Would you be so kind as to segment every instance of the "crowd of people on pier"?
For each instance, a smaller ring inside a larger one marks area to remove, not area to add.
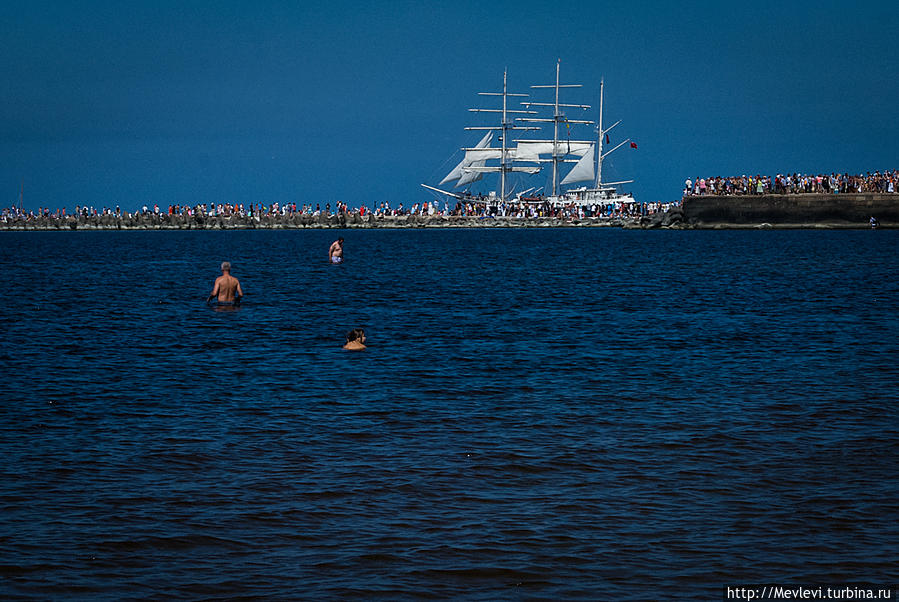
[[[253,217],[283,215],[288,216],[300,213],[317,216],[323,213],[329,215],[354,212],[362,216],[369,212],[365,206],[350,211],[346,203],[336,202],[332,212],[331,203],[326,203],[324,210],[320,204],[311,204],[283,203],[276,202],[271,204],[255,203],[200,203],[192,205],[184,204],[173,204],[161,207],[157,202],[152,205],[143,204],[137,211],[131,213],[122,210],[120,206],[96,208],[92,206],[75,206],[74,211],[68,213],[66,208],[53,209],[41,207],[37,210],[27,210],[14,206],[0,210],[0,219],[7,221],[12,219],[65,218],[69,216],[85,218],[108,216],[121,217],[133,215],[148,215],[152,216],[175,215],[181,216],[228,217],[235,215],[242,217]]]
[[[241,217],[282,216],[291,216],[299,214],[318,216],[322,214],[331,215],[335,213],[349,213],[353,211],[365,216],[367,210],[364,206],[351,211],[346,203],[336,202],[333,211],[330,203],[326,203],[324,209],[319,202],[314,206],[310,204],[284,203],[276,202],[268,204],[257,202],[255,203],[204,203],[191,206],[177,204],[169,205],[165,211],[168,215],[198,215],[216,217],[230,217],[234,215]],[[160,210],[157,204],[151,209],[146,206],[142,207],[142,213],[152,212],[158,214]]]
[[[721,195],[787,194],[819,193],[836,194],[859,193],[899,193],[899,170],[886,171],[852,175],[848,174],[778,174],[774,176],[754,175],[744,175],[737,177],[718,177],[686,179],[683,192],[684,196]]]
[[[494,199],[473,197],[457,201],[452,207],[449,202],[436,200],[412,204],[409,208],[402,203],[393,205],[388,201],[377,203],[372,210],[363,205],[352,209],[344,202],[325,203],[323,208],[320,203],[200,203],[196,204],[144,205],[131,214],[120,207],[99,207],[76,205],[70,213],[66,208],[53,209],[41,207],[37,210],[25,210],[14,206],[0,210],[0,219],[4,222],[23,220],[76,218],[81,219],[108,216],[120,218],[136,215],[155,217],[161,219],[165,216],[183,216],[260,218],[271,216],[292,216],[300,214],[314,216],[350,215],[384,217],[416,216],[425,217],[441,216],[491,218],[533,219],[544,218],[572,219],[595,218],[637,218],[668,210],[680,203],[644,202],[626,202],[553,204],[548,201],[529,201],[515,200],[498,202]]]
[[[668,210],[680,203],[640,202],[578,203],[573,201],[565,204],[554,204],[545,200],[534,202],[511,202],[492,205],[475,201],[457,202],[450,215],[483,217],[487,218],[508,217],[520,219],[554,218],[558,219],[611,218],[637,218]]]
[[[375,203],[371,209],[364,205],[351,209],[346,202],[324,203],[287,203],[273,202],[172,204],[165,206],[143,204],[134,214],[123,210],[119,207],[76,205],[71,213],[65,207],[53,209],[46,207],[28,210],[13,205],[0,210],[0,221],[5,223],[21,220],[81,218],[112,216],[119,218],[137,214],[144,216],[183,216],[260,218],[271,216],[319,215],[331,216],[337,214],[380,217],[417,216],[442,216],[527,219],[548,218],[636,218],[666,211],[680,203],[648,202],[621,202],[595,203],[572,202],[564,204],[518,199],[499,202],[496,198],[477,196],[457,200],[451,207],[451,202],[436,200],[416,203],[407,208],[403,203],[393,205],[388,201]],[[737,177],[686,178],[682,196],[701,196],[821,193],[826,194],[871,193],[899,193],[899,170],[886,170],[857,174],[810,174],[744,175]]]

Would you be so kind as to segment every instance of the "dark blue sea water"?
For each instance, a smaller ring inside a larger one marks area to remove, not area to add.
[[[0,233],[2,402],[0,412],[0,597],[44,599],[216,598],[319,599],[719,599],[727,583],[896,583],[899,500],[899,231],[628,231],[609,229],[535,230],[345,231],[347,262],[333,267],[325,261],[335,231],[133,232]],[[238,311],[216,311],[203,304],[226,258],[247,295]],[[371,346],[361,353],[341,350],[344,331],[364,326]]]

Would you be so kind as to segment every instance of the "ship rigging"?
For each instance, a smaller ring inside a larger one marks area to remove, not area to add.
[[[499,173],[498,190],[490,192],[486,198],[466,192],[459,193],[424,184],[424,188],[464,201],[474,201],[495,204],[513,199],[528,202],[548,202],[555,204],[608,202],[634,202],[630,194],[618,194],[614,186],[629,183],[633,180],[602,183],[602,162],[608,155],[630,141],[625,140],[603,153],[603,140],[620,121],[607,128],[602,127],[603,95],[604,82],[600,83],[599,120],[570,119],[565,110],[589,110],[591,105],[560,103],[560,91],[571,88],[582,88],[581,84],[560,84],[560,60],[556,66],[555,84],[530,86],[532,90],[554,90],[553,102],[521,101],[522,110],[509,109],[509,99],[528,98],[528,94],[509,93],[507,85],[507,71],[503,75],[502,92],[480,92],[479,95],[502,97],[501,108],[470,108],[471,113],[499,113],[500,124],[492,126],[471,126],[466,129],[487,131],[474,147],[463,148],[464,158],[443,178],[438,187],[454,182],[453,188],[462,188],[481,180],[486,173]],[[547,165],[551,166],[550,182],[542,188],[550,194],[535,196],[525,196],[540,187],[535,187],[513,194],[509,186],[509,174],[537,175]],[[572,126],[596,126],[597,140],[579,140],[571,138]],[[552,139],[517,138],[511,145],[513,132],[539,132],[552,123]],[[593,186],[562,190],[566,185],[589,181]],[[540,111],[533,109],[552,110],[551,117],[540,117]],[[574,164],[565,176],[561,177],[564,164]],[[496,132],[499,147],[491,146]],[[559,133],[564,128],[564,139]],[[499,161],[489,166],[488,161]]]

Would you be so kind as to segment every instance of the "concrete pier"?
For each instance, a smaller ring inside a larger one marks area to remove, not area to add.
[[[870,228],[869,221],[873,215],[883,228],[899,228],[899,194],[858,193],[854,194],[780,194],[713,196],[685,196],[683,203],[684,220],[690,228],[747,228],[760,227],[783,228]]]

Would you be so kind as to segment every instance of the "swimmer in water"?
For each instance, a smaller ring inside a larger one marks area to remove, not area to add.
[[[211,293],[207,299],[207,304],[215,300],[220,304],[238,305],[243,294],[239,281],[230,274],[231,266],[230,262],[226,261],[221,264],[222,275],[215,280],[214,287]]]
[[[362,350],[367,348],[364,344],[366,339],[364,331],[362,328],[356,328],[346,333],[346,342],[342,349],[349,350]]]
[[[329,262],[333,264],[337,264],[342,263],[343,259],[343,245],[344,239],[340,237],[334,242],[333,242],[329,249]]]

